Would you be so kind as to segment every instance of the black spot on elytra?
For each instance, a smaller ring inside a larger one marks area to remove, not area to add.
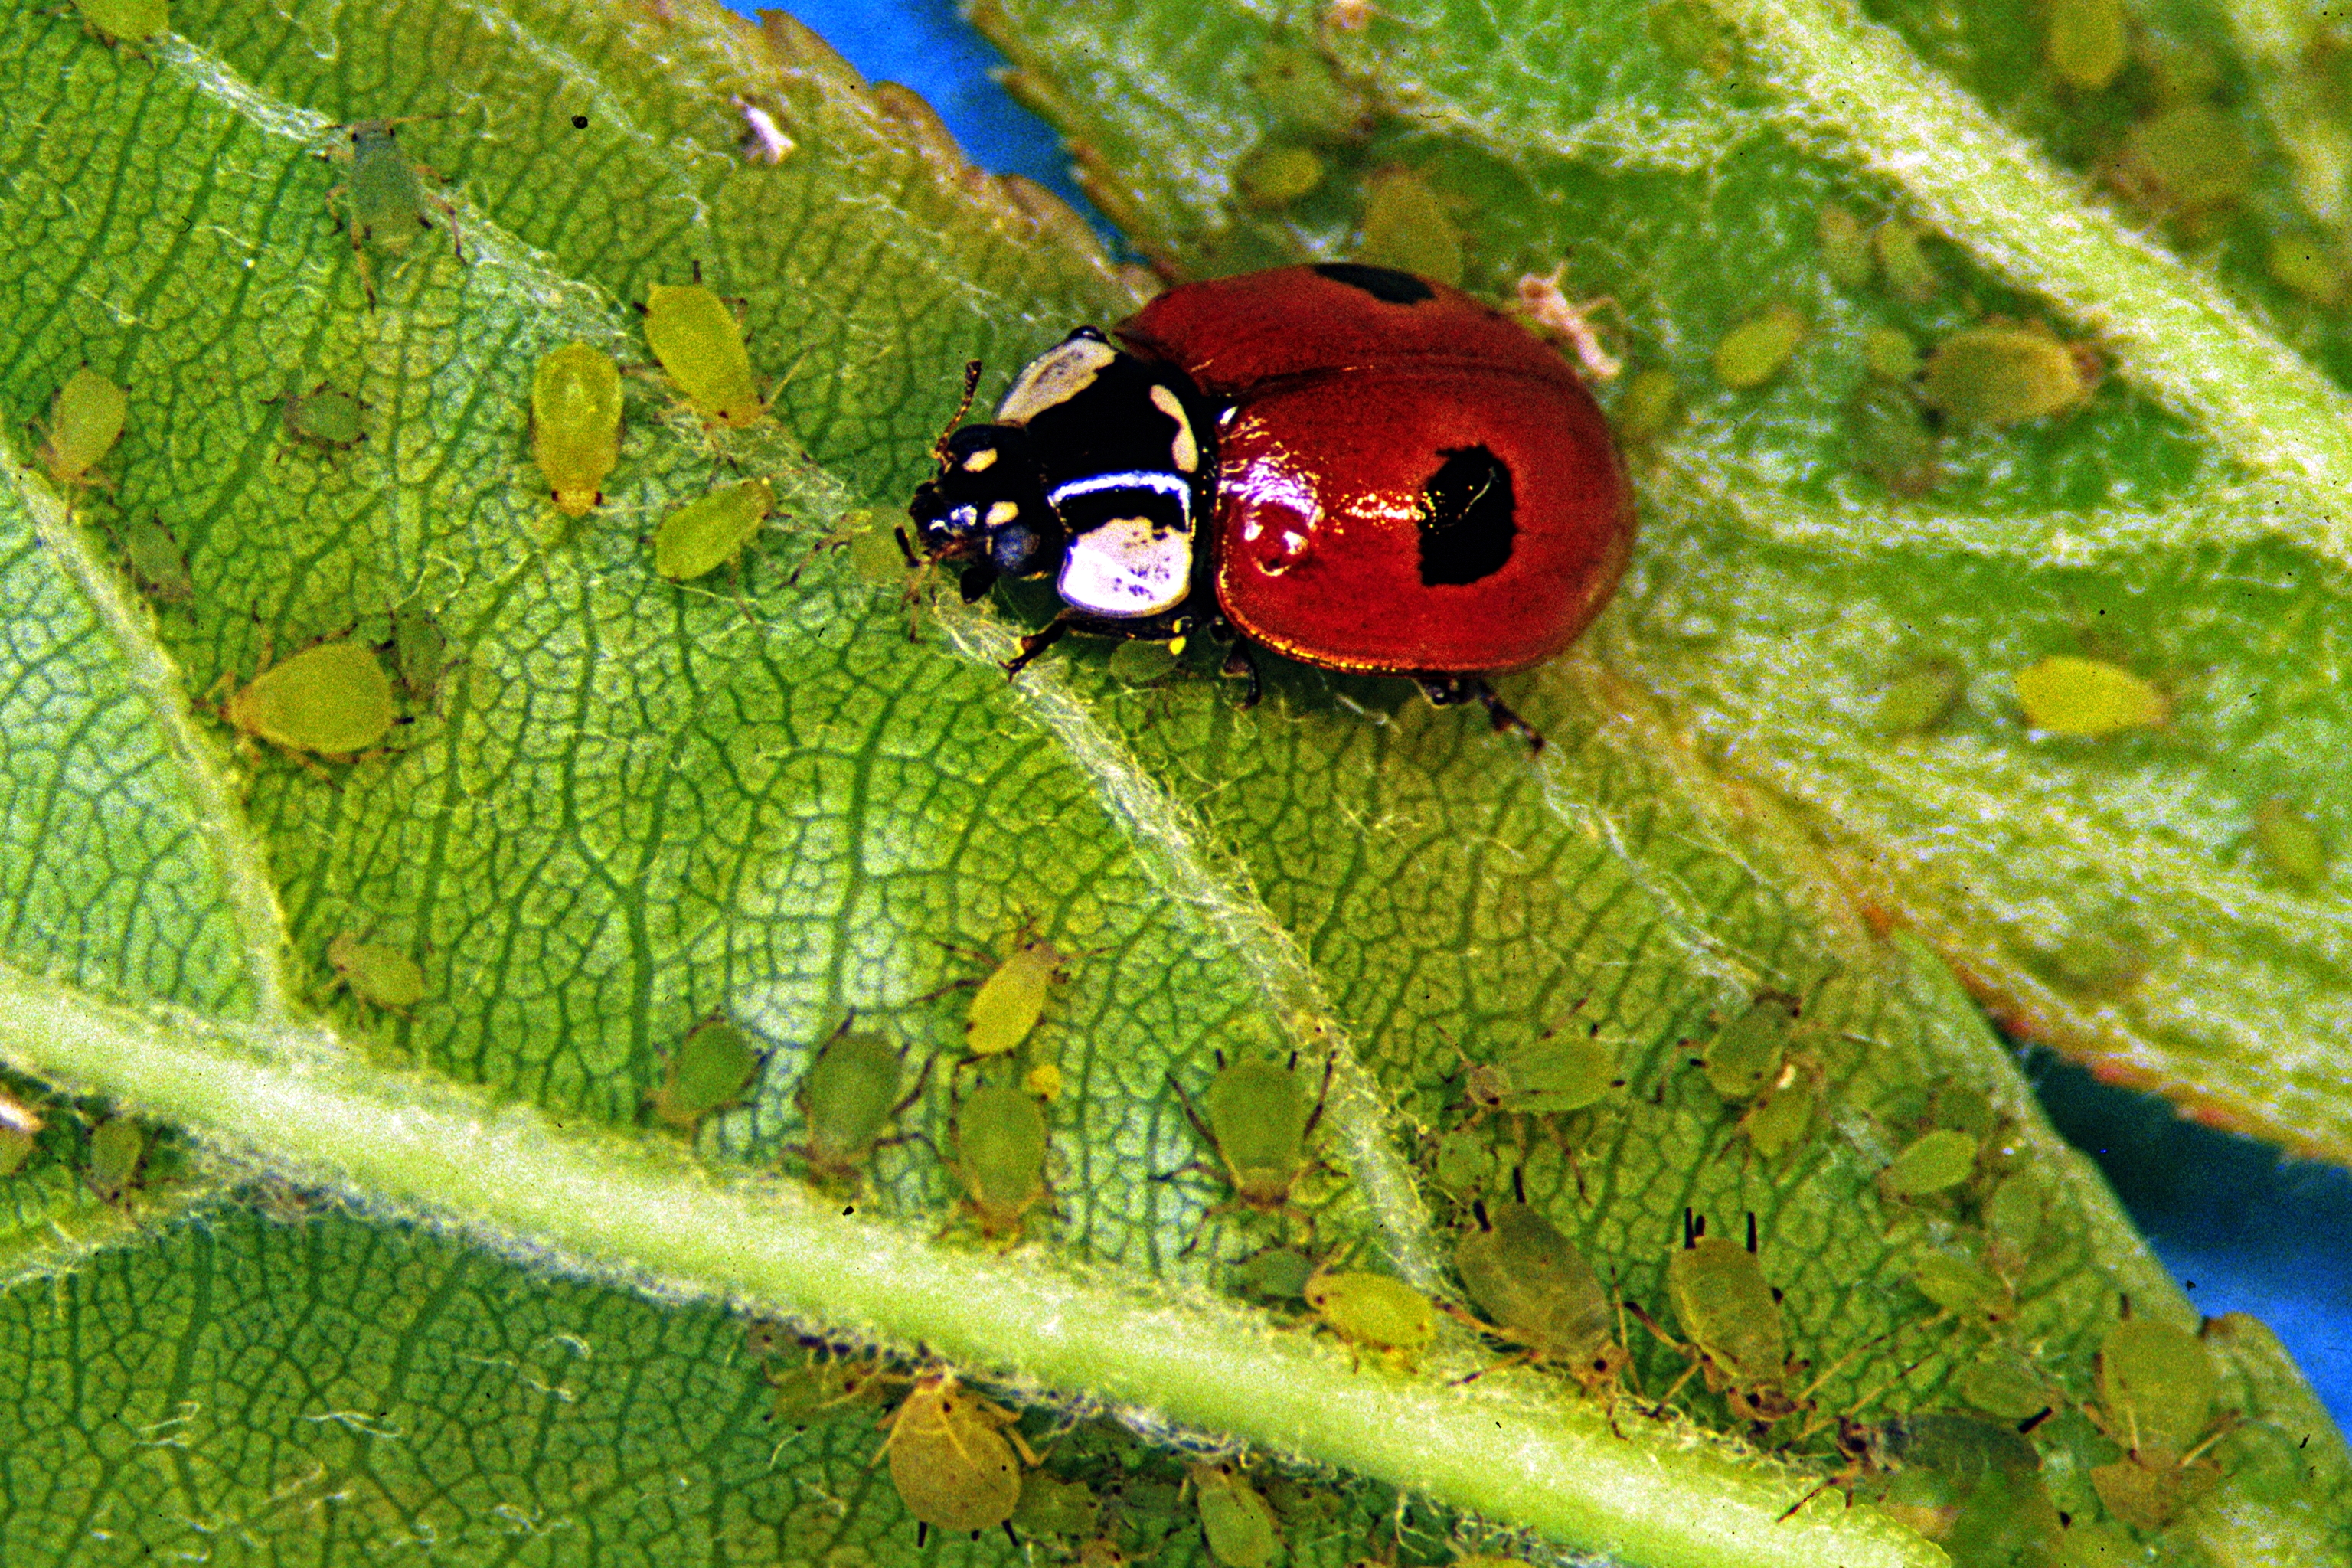
[[[1419,521],[1421,581],[1426,585],[1460,585],[1476,583],[1501,569],[1510,558],[1517,531],[1515,497],[1508,468],[1484,446],[1443,449],[1444,464],[1423,486]]]
[[[1329,263],[1314,265],[1313,270],[1337,282],[1360,289],[1383,303],[1411,305],[1426,301],[1435,297],[1432,287],[1421,278],[1397,269],[1356,263]]]

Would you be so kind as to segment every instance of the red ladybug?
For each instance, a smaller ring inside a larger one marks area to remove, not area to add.
[[[990,424],[958,427],[939,443],[939,472],[919,487],[908,512],[928,559],[961,565],[963,597],[975,599],[998,579],[1055,573],[1065,608],[1007,667],[1014,672],[1066,632],[1181,640],[1197,630],[1260,645],[1316,667],[1413,679],[1435,704],[1483,700],[1496,722],[1541,742],[1494,694],[1483,677],[1539,663],[1565,648],[1601,610],[1625,567],[1635,527],[1630,491],[1602,415],[1566,362],[1503,314],[1447,286],[1382,267],[1325,263],[1175,287],[1116,330],[1125,350],[1087,326],[1024,368]],[[1227,668],[1254,677],[1255,672],[1243,651]]]

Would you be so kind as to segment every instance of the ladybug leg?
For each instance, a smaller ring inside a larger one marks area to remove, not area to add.
[[[1544,737],[1502,700],[1484,678],[1475,676],[1414,677],[1427,700],[1435,707],[1447,707],[1475,700],[1485,705],[1496,731],[1510,731],[1522,736],[1530,745],[1531,752],[1540,752],[1546,743]]]
[[[1237,645],[1228,653],[1219,673],[1227,678],[1245,679],[1248,684],[1237,706],[1244,710],[1255,708],[1263,698],[1263,680],[1253,653],[1246,646]]]
[[[1002,665],[1009,679],[1017,676],[1021,670],[1057,642],[1068,629],[1067,622],[1057,616],[1038,632],[1024,637],[1020,643],[1020,650],[1015,657]]]

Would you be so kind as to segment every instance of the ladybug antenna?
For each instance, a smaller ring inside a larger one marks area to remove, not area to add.
[[[943,462],[945,458],[945,445],[949,437],[961,424],[972,404],[982,368],[982,362],[977,359],[968,360],[964,368],[963,385],[958,407],[935,441],[932,449],[935,459]]]

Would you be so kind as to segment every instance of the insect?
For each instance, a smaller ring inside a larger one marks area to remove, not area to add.
[[[2049,7],[2044,41],[2044,58],[2053,72],[2069,86],[2092,93],[2105,89],[2122,69],[2129,56],[2129,16],[2122,0],[2057,0]]]
[[[128,394],[83,364],[69,376],[53,397],[48,426],[37,455],[52,481],[62,487],[111,483],[91,471],[119,440],[127,421]]]
[[[1777,375],[1811,331],[1811,325],[1803,314],[1786,303],[1777,302],[1732,327],[1715,344],[1711,363],[1717,382],[1733,390],[1749,390],[1762,385]]]
[[[856,1405],[878,1398],[884,1381],[879,1360],[861,1357],[821,1341],[803,1341],[800,1361],[767,1369],[766,1375],[773,1390],[771,1418],[800,1428]]]
[[[1976,1136],[1956,1129],[1941,1128],[1925,1133],[1906,1146],[1878,1174],[1881,1191],[1890,1197],[1908,1198],[1937,1194],[1960,1184],[1973,1174],[1980,1144]]]
[[[1564,1114],[1589,1108],[1625,1082],[1618,1075],[1615,1044],[1600,1039],[1596,1026],[1592,1033],[1558,1038],[1552,1031],[1492,1062],[1473,1063],[1465,1056],[1464,1094],[1473,1107],[1473,1123],[1492,1113],[1544,1116]]]
[[[1749,1215],[1746,1248],[1727,1239],[1706,1235],[1705,1222],[1685,1210],[1683,1245],[1668,1260],[1668,1291],[1677,1320],[1690,1342],[1680,1347],[1691,1359],[1691,1367],[1660,1402],[1661,1409],[1692,1373],[1703,1373],[1708,1390],[1722,1394],[1740,1418],[1769,1425],[1802,1409],[1801,1399],[1790,1397],[1784,1386],[1791,1363],[1777,1295],[1765,1279],[1757,1258],[1755,1217]],[[1629,1302],[1643,1321],[1669,1343],[1675,1343]]]
[[[726,303],[698,282],[683,286],[650,285],[643,324],[648,346],[697,415],[711,423],[731,427],[751,426],[766,417],[767,407],[758,392],[740,323]]]
[[[963,597],[975,600],[997,580],[1054,574],[1063,609],[1008,665],[1014,673],[1067,632],[1183,643],[1197,631],[1240,642],[1227,666],[1257,690],[1254,647],[1326,668],[1411,678],[1438,705],[1481,700],[1498,727],[1539,738],[1496,696],[1486,676],[1540,664],[1570,644],[1608,600],[1629,556],[1635,526],[1631,494],[1604,419],[1572,368],[1516,322],[1456,289],[1388,268],[1337,263],[1255,273],[1170,289],[1116,331],[1124,347],[1084,326],[1020,372],[990,423],[954,429],[937,445],[938,473],[919,486],[908,509],[922,553],[960,569]]]
[[[280,405],[285,429],[292,439],[321,450],[348,449],[367,437],[362,416],[368,405],[321,382],[309,393],[289,392],[270,401]]]
[[[967,1189],[963,1205],[972,1211],[984,1238],[1019,1237],[1028,1211],[1049,1194],[1045,1172],[1048,1131],[1041,1102],[1024,1090],[1013,1086],[982,1083],[970,1091],[957,1106],[950,1126],[955,1152],[953,1169]]]
[[[1416,1353],[1434,1339],[1437,1311],[1427,1298],[1401,1280],[1378,1273],[1357,1270],[1332,1272],[1319,1268],[1306,1281],[1301,1293],[1307,1303],[1339,1337],[1353,1347],[1379,1350],[1392,1366],[1410,1366]]]
[[[1758,1155],[1772,1160],[1801,1139],[1810,1128],[1820,1093],[1820,1068],[1808,1058],[1790,1053],[1787,1043],[1803,1011],[1800,998],[1789,993],[1768,990],[1759,993],[1709,1040],[1705,1057],[1694,1059],[1703,1068],[1711,1088],[1727,1102],[1748,1101],[1738,1126]]]
[[[653,537],[656,573],[673,582],[692,581],[735,559],[774,510],[774,491],[766,479],[754,479],[709,492],[669,511]]]
[[[1310,1107],[1297,1074],[1295,1052],[1286,1064],[1246,1058],[1227,1065],[1219,1053],[1219,1071],[1206,1093],[1207,1115],[1205,1121],[1172,1077],[1169,1079],[1195,1131],[1214,1149],[1234,1190],[1232,1198],[1207,1210],[1202,1219],[1238,1210],[1271,1215],[1290,1212],[1290,1195],[1307,1162],[1306,1145],[1322,1114],[1337,1056],[1327,1057],[1320,1090]]]
[[[2049,331],[2011,325],[1989,325],[1964,329],[1942,340],[1929,354],[1923,374],[1921,395],[1926,404],[1958,422],[2004,426],[2063,412],[2087,402],[2103,371],[2098,356],[2085,345],[2063,343]]]
[[[364,120],[339,128],[347,144],[331,149],[320,155],[349,165],[349,178],[328,192],[328,203],[342,202],[344,222],[369,308],[374,309],[378,298],[366,247],[373,240],[399,256],[414,239],[410,225],[430,231],[434,226],[426,214],[427,205],[439,208],[447,223],[456,256],[462,262],[463,251],[455,208],[444,198],[425,189],[424,179],[441,179],[430,167],[413,163],[396,148],[396,127],[425,117]]]
[[[741,1029],[714,1015],[694,1027],[667,1058],[662,1084],[647,1095],[655,1119],[694,1137],[705,1117],[714,1111],[740,1102],[766,1058]]]
[[[1278,1300],[1299,1299],[1316,1272],[1315,1264],[1304,1254],[1291,1247],[1271,1247],[1259,1251],[1233,1267],[1234,1287],[1245,1295]]]
[[[395,607],[391,617],[393,656],[401,687],[414,704],[428,708],[436,699],[441,679],[449,668],[448,639],[432,613],[414,602]]]
[[[952,1373],[937,1372],[922,1375],[897,1408],[883,1417],[891,1478],[905,1505],[925,1529],[976,1532],[1005,1522],[1018,1504],[1022,1489],[1020,1459],[1035,1466],[1037,1458],[1013,1426],[1014,1414],[964,1390]]]
[[[142,593],[160,603],[186,603],[194,599],[194,588],[183,551],[158,515],[152,515],[144,523],[131,521],[118,538],[129,573]]]
[[[76,5],[86,26],[110,45],[127,42],[141,43],[169,29],[168,0],[76,0]]]
[[[2164,1529],[2191,1501],[2218,1479],[2218,1472],[2199,1458],[2221,1435],[2211,1415],[2219,1390],[2219,1374],[2202,1341],[2185,1329],[2146,1318],[2126,1317],[2105,1335],[2097,1358],[2102,1408],[2095,1414],[2104,1431],[2127,1449],[2124,1458],[2091,1469],[2091,1483],[2108,1510],[2125,1522],[2150,1531]]]
[[[1263,1497],[1238,1476],[1231,1465],[1192,1464],[1187,1467],[1188,1485],[1192,1488],[1206,1542],[1213,1558],[1228,1568],[1266,1568],[1281,1552],[1282,1543],[1273,1510]]]
[[[2043,733],[2065,737],[2095,738],[2164,723],[2169,705],[2156,686],[2119,666],[2102,660],[2062,655],[2047,657],[2012,675],[2012,682],[2029,726]]]
[[[552,504],[566,516],[580,517],[604,500],[599,485],[618,462],[622,405],[619,368],[608,353],[584,343],[573,342],[554,349],[541,359],[534,374],[531,395],[533,457],[551,488]]]
[[[395,721],[392,684],[373,649],[345,638],[316,644],[274,664],[269,663],[219,706],[219,716],[241,735],[271,743],[309,766],[309,753],[348,762],[381,744]]]
[[[1081,1482],[1064,1479],[1033,1468],[1023,1476],[1019,1500],[1011,1518],[1015,1527],[1025,1533],[1064,1536],[1091,1536],[1095,1531],[1101,1503],[1091,1489]]]
[[[2273,795],[2259,802],[2253,813],[2253,842],[2267,871],[2297,888],[2311,888],[2324,880],[2328,868],[2329,852],[2326,839],[2312,818],[2285,800]]]
[[[1514,1200],[1489,1207],[1482,1199],[1473,1203],[1477,1228],[1465,1235],[1455,1247],[1454,1266],[1468,1296],[1490,1320],[1465,1319],[1484,1331],[1522,1347],[1521,1360],[1560,1364],[1591,1393],[1612,1387],[1628,1358],[1618,1335],[1612,1299],[1591,1264],[1547,1217],[1526,1203],[1520,1172],[1513,1171]]]
[[[353,995],[364,1004],[404,1014],[426,996],[426,982],[420,965],[396,948],[366,942],[347,932],[331,938],[325,954],[336,975],[335,986],[348,986]]]
[[[136,1181],[147,1150],[147,1134],[133,1118],[119,1114],[95,1126],[89,1135],[88,1163],[82,1174],[96,1196],[110,1204],[121,1204]]]
[[[861,1165],[881,1140],[882,1130],[919,1099],[931,1067],[928,1058],[912,1089],[902,1100],[898,1093],[903,1057],[877,1034],[853,1032],[854,1017],[846,1017],[820,1048],[796,1092],[795,1102],[805,1121],[804,1142],[795,1150],[807,1163],[811,1175],[820,1182],[855,1183]]]
[[[1054,985],[1067,982],[1069,958],[1030,928],[1016,936],[1012,952],[979,982],[969,1008],[965,1027],[965,1046],[978,1058],[1010,1053],[1023,1044],[1039,1022]]]

